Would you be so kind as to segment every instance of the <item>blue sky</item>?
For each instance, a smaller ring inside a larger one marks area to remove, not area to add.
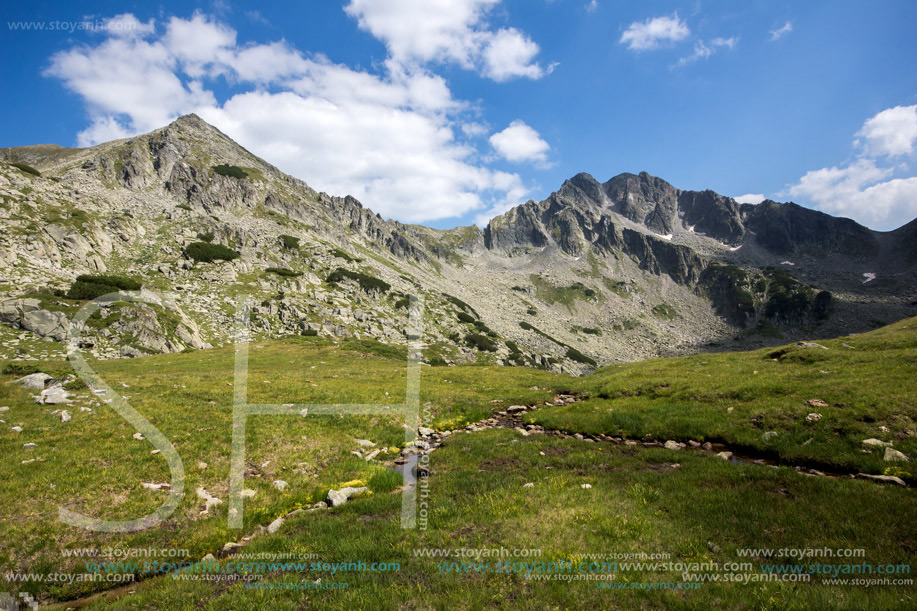
[[[6,3],[2,9],[2,147],[48,142],[83,146],[149,131],[184,113],[195,112],[271,163],[331,194],[352,194],[383,216],[440,227],[479,222],[527,199],[543,199],[567,178],[583,170],[603,181],[621,172],[648,171],[684,189],[711,189],[752,203],[765,196],[847,216],[876,229],[893,229],[917,216],[917,42],[917,3],[908,0],[804,2],[730,1],[625,3],[608,0],[316,0],[293,3],[206,3],[58,2]]]

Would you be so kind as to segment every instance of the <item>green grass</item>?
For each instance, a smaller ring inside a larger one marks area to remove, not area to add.
[[[626,449],[537,436],[522,438],[508,430],[457,434],[432,456],[428,528],[404,530],[399,526],[401,500],[398,494],[377,494],[326,513],[302,515],[290,521],[282,534],[257,538],[245,553],[316,554],[323,562],[395,562],[400,570],[385,572],[275,572],[265,575],[264,582],[347,582],[345,591],[252,590],[239,583],[207,583],[159,578],[138,585],[134,594],[98,607],[123,610],[156,608],[375,609],[829,609],[907,609],[915,602],[911,587],[838,587],[817,576],[812,583],[704,583],[699,590],[603,590],[593,581],[535,581],[517,573],[457,573],[447,560],[418,556],[423,549],[477,549],[538,550],[538,557],[508,558],[512,562],[585,561],[588,554],[668,554],[668,562],[749,562],[738,555],[739,548],[864,548],[867,563],[913,564],[917,512],[909,491],[862,482],[809,478],[790,470],[730,464],[707,455],[683,453],[674,460],[671,452],[659,449]],[[682,574],[658,568],[618,568],[615,581],[645,583],[681,582]],[[754,560],[746,571],[760,576],[762,562]],[[493,566],[500,558],[482,558]]]
[[[245,170],[237,166],[222,164],[221,165],[213,166],[212,168],[215,173],[224,176],[240,179],[244,179],[248,177],[248,175]]]
[[[198,262],[229,261],[240,257],[239,253],[221,244],[214,244],[207,242],[195,242],[188,245],[185,249],[185,254],[190,258]]]
[[[879,449],[864,453],[860,441],[871,437],[893,442],[896,449],[917,458],[917,398],[912,380],[917,379],[917,319],[909,319],[866,334],[818,342],[829,349],[790,346],[740,353],[694,355],[604,367],[581,381],[581,388],[591,393],[591,399],[580,404],[541,410],[534,419],[545,426],[587,433],[605,433],[640,438],[646,435],[659,439],[721,441],[739,448],[751,449],[790,463],[807,463],[880,474],[889,466]],[[805,403],[812,398],[826,402],[828,407],[813,407]],[[807,414],[818,412],[823,417],[815,423],[806,420]],[[913,463],[898,464],[913,479]],[[764,432],[777,431],[777,436],[765,440]]]
[[[39,177],[41,176],[41,172],[33,167],[27,164],[19,162],[12,162],[8,164],[26,173]]]
[[[597,295],[595,290],[586,286],[580,282],[576,282],[570,286],[558,287],[536,274],[531,274],[530,279],[535,288],[536,293],[536,297],[546,303],[551,304],[559,303],[565,306],[572,312],[576,301],[579,300],[588,301]]]
[[[100,375],[176,444],[185,466],[187,492],[176,513],[159,528],[132,534],[89,534],[57,521],[58,506],[109,519],[127,519],[155,509],[166,496],[139,487],[140,481],[169,481],[169,470],[148,442],[131,439],[134,429],[84,390],[74,390],[73,421],[64,424],[4,375],[0,380],[0,405],[9,406],[2,419],[23,427],[22,433],[0,432],[0,571],[83,573],[82,564],[60,550],[88,547],[180,547],[197,559],[284,513],[320,498],[329,488],[359,478],[374,492],[340,508],[291,518],[278,534],[257,536],[244,553],[313,553],[326,562],[399,562],[399,572],[272,572],[264,581],[349,583],[345,591],[250,590],[240,583],[150,579],[129,588],[133,593],[92,607],[119,609],[331,608],[336,609],[530,609],[603,608],[680,609],[906,609],[915,607],[913,588],[832,586],[820,575],[810,583],[704,583],[699,590],[602,590],[592,581],[538,581],[516,574],[443,573],[441,559],[417,556],[413,550],[428,548],[538,548],[542,560],[584,560],[589,553],[666,553],[673,562],[753,562],[747,572],[760,575],[762,561],[740,558],[740,548],[863,548],[868,564],[916,564],[917,512],[912,490],[844,478],[813,478],[789,468],[722,461],[710,453],[597,443],[503,430],[454,434],[431,457],[426,529],[402,530],[398,474],[351,455],[355,438],[372,439],[379,447],[398,446],[405,440],[399,418],[383,416],[254,416],[248,422],[248,464],[262,476],[247,476],[245,486],[258,492],[246,501],[245,532],[229,531],[226,519],[234,350],[230,348],[94,363]],[[877,453],[863,454],[859,442],[866,437],[885,439],[913,458],[917,456],[915,375],[917,371],[917,319],[910,319],[867,334],[821,342],[828,350],[790,346],[737,354],[712,354],[607,367],[581,379],[525,368],[474,366],[422,368],[420,400],[434,429],[456,429],[512,405],[542,405],[561,389],[589,394],[585,402],[528,413],[524,419],[571,431],[719,441],[773,453],[779,460],[833,465],[880,473],[888,467]],[[339,348],[317,337],[252,344],[247,397],[251,403],[397,403],[405,400],[405,356],[382,345],[346,339]],[[2,588],[36,593],[50,601],[105,589],[106,583],[49,584],[36,581]],[[680,571],[619,568],[617,582],[681,582]],[[206,516],[194,491],[198,485],[225,501]],[[42,370],[57,374],[66,363],[37,363]],[[813,409],[804,402],[817,397],[829,406]],[[291,484],[283,493],[270,484],[277,478]],[[897,473],[908,478],[911,463],[899,463]],[[812,410],[824,415],[817,423],[804,420]],[[778,436],[765,442],[763,431],[778,431]],[[79,405],[92,405],[95,414],[80,412]],[[817,562],[839,564],[849,560],[827,558]]]

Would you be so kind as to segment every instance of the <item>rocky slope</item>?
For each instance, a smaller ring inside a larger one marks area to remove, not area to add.
[[[791,204],[744,205],[710,191],[684,191],[646,173],[619,175],[604,183],[579,173],[543,202],[527,202],[492,220],[486,228],[464,227],[443,231],[384,220],[353,198],[323,194],[256,157],[192,114],[156,132],[87,149],[70,149],[49,145],[0,150],[0,324],[0,356],[19,359],[61,356],[71,317],[87,304],[76,277],[107,286],[118,278],[142,288],[137,301],[112,300],[89,318],[78,334],[81,345],[100,359],[204,348],[228,342],[237,303],[244,299],[253,303],[253,329],[260,338],[301,333],[341,341],[405,343],[410,296],[422,296],[425,304],[424,359],[433,364],[473,361],[544,367],[579,373],[609,362],[708,349],[750,347],[803,335],[827,336],[861,330],[917,312],[917,221],[887,234]]]

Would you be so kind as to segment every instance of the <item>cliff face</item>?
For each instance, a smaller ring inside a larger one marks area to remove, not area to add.
[[[206,347],[226,342],[235,305],[243,295],[254,301],[254,329],[264,338],[300,333],[405,343],[409,295],[425,298],[427,358],[435,362],[479,361],[538,366],[582,373],[589,365],[568,355],[582,352],[600,363],[699,350],[711,342],[750,347],[788,337],[856,331],[914,313],[917,221],[887,234],[791,204],[743,205],[711,191],[685,191],[647,173],[621,174],[602,184],[586,173],[575,175],[542,202],[528,201],[493,219],[485,228],[461,227],[445,231],[384,220],[352,197],[320,193],[255,156],[199,118],[191,114],[149,134],[80,150],[47,145],[0,150],[0,221],[0,304],[7,313],[0,324],[0,349],[17,351],[35,335],[57,346],[64,323],[83,303],[66,296],[78,274],[122,275],[142,284],[150,305],[108,307],[86,332],[85,344],[102,357]],[[195,261],[190,246],[204,241],[230,249],[239,257],[229,261]],[[39,176],[8,164],[14,161],[38,168]]]

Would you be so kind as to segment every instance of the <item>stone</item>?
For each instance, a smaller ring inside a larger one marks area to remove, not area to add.
[[[230,555],[234,553],[239,549],[240,549],[244,546],[235,542],[227,542],[222,549],[222,555]]]
[[[56,384],[40,392],[40,396],[36,400],[37,403],[42,404],[56,404],[69,403],[69,394],[60,384]]]
[[[910,460],[906,455],[901,452],[890,447],[885,447],[884,461],[889,462],[907,462]]]
[[[381,452],[381,450],[375,450],[367,454],[364,459],[367,461],[370,461],[377,457]]]
[[[712,443],[708,442],[706,442],[702,445],[702,449],[706,451],[712,451],[713,447]]]
[[[349,501],[352,497],[366,492],[369,488],[365,487],[346,487],[339,490],[329,490],[327,498],[327,502],[329,506],[334,507],[342,505]]]
[[[246,488],[242,490],[241,494],[242,498],[253,498],[256,496],[257,492],[255,490]]]
[[[132,436],[133,439],[138,440],[142,440],[145,438],[144,437],[141,433],[137,432],[139,433],[134,433]]]
[[[284,522],[284,518],[282,516],[277,518],[272,522],[271,522],[267,528],[267,532],[271,534],[276,533],[280,529]]]
[[[728,461],[732,458],[733,454],[733,453],[728,451],[724,451],[723,452],[719,452],[716,456],[724,460]]]
[[[761,437],[765,440],[769,440],[774,438],[778,436],[778,433],[775,431],[767,431]]]
[[[168,489],[172,487],[167,483],[142,482],[141,485],[143,487],[150,490],[157,491],[164,489]]]
[[[512,414],[523,412],[525,412],[527,408],[524,406],[519,405],[515,405],[507,408],[506,411],[507,413]]]
[[[4,407],[0,407],[0,413],[5,412],[9,410],[9,407],[7,406],[2,406]]]
[[[282,480],[276,480],[272,482],[272,484],[276,489],[280,491],[284,491],[288,486],[288,483]]]
[[[23,430],[22,427],[18,426],[14,426],[10,429],[14,432],[20,432]]]
[[[60,418],[61,422],[69,422],[71,419],[71,415],[66,410],[62,410],[60,414]]]
[[[581,488],[584,489],[591,489],[593,485],[586,483],[582,484],[581,483]]]
[[[23,448],[28,450],[29,449],[33,449],[37,447],[37,444],[35,443],[27,443],[23,445]]]
[[[822,414],[813,412],[814,413],[809,413],[806,417],[806,421],[809,422],[817,422],[821,420],[822,418]]]
[[[38,390],[44,389],[45,383],[47,380],[52,379],[50,375],[43,373],[33,373],[15,381],[25,388],[29,389]]]
[[[890,447],[892,444],[888,442],[885,442],[875,438],[870,438],[862,441],[861,444],[868,447],[880,447],[884,448],[886,447]]]
[[[433,429],[425,427],[419,427],[418,430],[418,435],[426,437],[434,435],[435,431]]]
[[[816,407],[821,408],[828,407],[828,404],[824,401],[820,399],[810,399],[806,401],[807,405],[811,407]]]
[[[881,483],[890,483],[898,485],[902,487],[907,487],[907,484],[901,479],[895,476],[877,475],[858,473],[855,478],[870,480]]]
[[[665,442],[664,447],[669,450],[681,450],[682,448],[681,444],[673,440],[669,440]]]
[[[701,443],[694,440],[688,440],[688,445],[693,448],[699,448],[701,447]]]
[[[52,312],[45,310],[37,310],[24,313],[20,323],[23,328],[42,337],[49,337],[56,341],[62,342],[67,338],[69,330],[69,320],[64,312]]]
[[[715,553],[718,553],[722,551],[720,547],[714,543],[710,541],[707,542],[708,549]]]
[[[530,482],[523,484],[523,488],[534,488],[534,483]]]
[[[198,497],[205,501],[205,509],[200,513],[204,514],[209,513],[209,509],[213,506],[217,505],[222,504],[222,500],[209,494],[204,488],[199,486],[196,491]]]
[[[359,445],[362,447],[373,447],[377,444],[376,443],[363,439],[355,439],[354,441]]]
[[[816,348],[826,350],[830,350],[826,346],[813,342],[798,342],[796,345],[803,348]]]

